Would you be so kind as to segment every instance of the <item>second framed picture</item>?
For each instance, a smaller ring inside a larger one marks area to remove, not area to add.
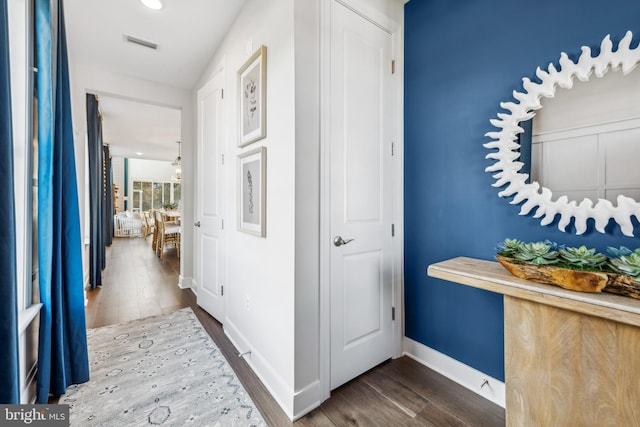
[[[266,79],[267,49],[264,45],[257,49],[252,55],[242,66],[238,71],[238,93],[239,115],[239,139],[238,146],[242,147],[258,140],[266,137]]]
[[[261,147],[238,155],[238,180],[239,184],[238,201],[238,230],[261,237],[266,237],[266,147]]]

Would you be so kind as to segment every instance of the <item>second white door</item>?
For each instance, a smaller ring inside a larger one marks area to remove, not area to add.
[[[196,249],[195,253],[196,259],[195,272],[198,305],[223,324],[224,318],[224,280],[225,276],[224,249],[224,191],[225,187],[224,176],[224,144],[225,128],[223,104],[223,94],[224,72],[219,71],[214,78],[199,90],[197,96],[197,181],[195,233]]]

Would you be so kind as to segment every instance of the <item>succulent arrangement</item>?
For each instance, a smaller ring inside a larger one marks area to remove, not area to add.
[[[639,248],[632,252],[626,248],[622,248],[628,251],[623,254],[618,250],[616,257],[608,259],[613,270],[619,273],[635,277],[636,281],[640,281],[640,248]]]
[[[640,282],[640,248],[633,251],[625,247],[615,248],[611,247],[607,248],[609,256],[599,253],[595,249],[584,246],[577,247],[565,247],[549,241],[526,243],[516,239],[506,239],[497,245],[498,255],[508,258],[512,258],[531,265],[551,265],[569,269],[621,274],[634,277],[636,281]]]

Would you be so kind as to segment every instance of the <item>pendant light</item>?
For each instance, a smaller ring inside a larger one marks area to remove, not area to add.
[[[172,165],[176,167],[175,172],[175,174],[173,178],[176,182],[181,180],[181,141],[177,141],[178,147],[178,155],[176,159],[172,164]]]

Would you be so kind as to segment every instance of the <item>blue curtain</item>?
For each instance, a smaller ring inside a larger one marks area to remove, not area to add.
[[[0,284],[0,348],[2,348],[2,363],[0,363],[0,403],[4,404],[20,402],[18,338],[18,322],[15,231],[13,151],[11,106],[7,1],[0,0],[0,56],[0,183],[0,215],[2,219],[0,227],[0,270],[2,277]]]
[[[114,217],[113,194],[113,177],[112,164],[109,145],[103,145],[103,162],[104,166],[103,169],[105,185],[104,212],[104,218],[105,220],[103,233],[104,237],[105,246],[111,246],[114,229]]]
[[[36,43],[38,66],[38,181],[38,230],[40,278],[40,296],[43,306],[40,318],[37,383],[37,403],[47,403],[50,394],[57,395],[64,394],[68,385],[89,381],[89,374],[83,285],[81,236],[70,98],[67,52],[62,0],[54,1],[53,11],[49,0],[35,0],[36,22]]]
[[[103,159],[102,122],[99,111],[98,98],[92,94],[86,94],[88,156],[89,168],[90,228],[89,280],[91,287],[95,288],[102,285],[101,271],[106,267],[105,238],[104,230],[105,226],[104,201],[105,195],[103,171]]]

